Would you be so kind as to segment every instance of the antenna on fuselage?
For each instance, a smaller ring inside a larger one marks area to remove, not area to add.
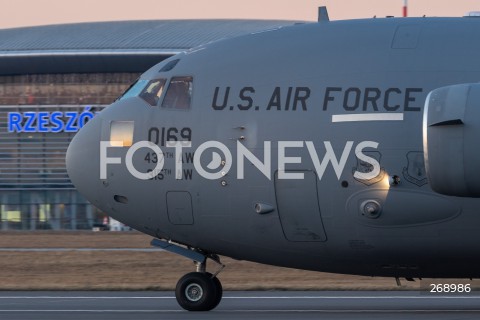
[[[318,22],[327,22],[331,21],[329,19],[328,11],[326,6],[322,6],[318,8]]]

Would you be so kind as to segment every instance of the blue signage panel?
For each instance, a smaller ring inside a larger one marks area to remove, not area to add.
[[[82,112],[65,111],[67,112],[57,111],[50,112],[48,111],[43,111],[35,112],[31,111],[25,112],[9,112],[7,120],[8,124],[7,131],[13,133],[19,133],[23,132],[32,133],[38,132],[42,133],[49,132],[53,133],[66,132],[76,132],[82,128],[88,121],[94,117],[97,112],[94,113],[90,111],[92,107],[87,105]]]

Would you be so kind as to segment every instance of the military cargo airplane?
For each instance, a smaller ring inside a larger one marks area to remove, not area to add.
[[[154,238],[152,244],[181,255],[196,262],[196,271],[183,276],[177,284],[176,297],[182,307],[190,311],[212,310],[222,299],[222,286],[217,276],[223,267],[219,255],[284,267],[336,273],[403,278],[480,278],[480,152],[478,146],[480,130],[480,18],[459,18],[394,18],[340,21],[321,20],[317,23],[300,24],[206,44],[176,55],[148,70],[114,103],[88,122],[73,139],[67,151],[67,168],[72,181],[81,193],[96,206],[116,219]],[[216,267],[207,273],[206,260],[214,261]]]

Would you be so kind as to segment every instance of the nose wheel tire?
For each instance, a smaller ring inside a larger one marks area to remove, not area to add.
[[[177,301],[182,308],[189,311],[207,311],[211,310],[217,306],[221,300],[223,291],[220,281],[207,272],[193,272],[185,275],[178,281],[175,292]]]
[[[220,281],[217,277],[215,277],[212,279],[216,288],[216,300],[212,309],[216,307],[220,302],[222,298],[223,292],[223,288]]]

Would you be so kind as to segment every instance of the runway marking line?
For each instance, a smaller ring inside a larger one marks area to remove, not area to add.
[[[217,313],[307,313],[311,312],[322,313],[463,313],[480,312],[480,309],[472,309],[468,310],[462,309],[411,309],[407,310],[389,309],[382,310],[378,309],[322,309],[300,310],[254,310],[217,310],[212,312]],[[13,309],[11,310],[0,310],[0,313],[58,313],[65,312],[82,313],[160,313],[185,312],[189,311],[174,309],[176,310],[142,310],[138,309],[132,310],[124,310],[108,309],[104,310],[84,309],[86,310],[78,309],[74,309],[70,310],[68,309],[61,310],[63,309],[37,309],[39,310],[31,309],[29,310]]]
[[[289,309],[279,310],[265,309],[223,310],[220,308],[214,311],[216,313],[306,313],[343,313],[360,314],[373,313],[377,314],[390,313],[404,314],[417,313],[480,313],[480,309],[387,309]],[[364,299],[458,299],[480,299],[480,295],[462,296],[379,296],[373,296],[368,296],[227,296],[223,298],[232,300],[237,299],[245,300],[254,299],[263,299],[267,300],[280,299],[290,299],[294,300],[301,299],[314,299],[318,300],[343,299],[357,300]],[[16,309],[0,309],[0,314],[13,313],[164,313],[170,313],[187,312],[181,309],[154,310],[130,309],[123,310],[115,309]],[[42,299],[61,300],[112,299],[120,300],[125,299],[163,299],[174,300],[175,296],[66,296],[0,296],[0,300],[14,299],[23,300]]]
[[[441,295],[443,296],[277,296],[279,297],[271,296],[225,296],[221,299],[480,299],[480,295],[464,296],[457,296],[453,295],[449,296]],[[0,296],[0,299],[175,299],[174,296],[123,296],[45,296]]]

